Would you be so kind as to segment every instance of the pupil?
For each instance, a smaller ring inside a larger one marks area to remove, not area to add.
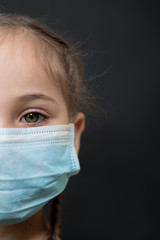
[[[30,113],[26,115],[25,120],[28,122],[37,122],[39,118],[38,114],[36,113]]]

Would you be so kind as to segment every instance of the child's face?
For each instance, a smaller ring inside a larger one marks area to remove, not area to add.
[[[24,42],[17,38],[13,39],[11,38],[6,40],[0,44],[0,128],[25,127],[36,127],[45,125],[64,124],[68,124],[69,120],[66,103],[61,92],[54,81],[49,79],[42,66],[36,58],[35,58],[33,49],[29,44]]]

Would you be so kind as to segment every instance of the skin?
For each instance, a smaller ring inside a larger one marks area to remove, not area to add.
[[[48,125],[67,124],[72,121],[75,126],[75,147],[78,154],[80,143],[80,138],[85,126],[85,119],[83,113],[78,113],[69,120],[69,116],[65,100],[60,90],[54,81],[49,79],[42,66],[38,61],[34,53],[32,43],[24,41],[23,34],[14,38],[8,37],[0,44],[0,119],[0,128],[16,128],[35,127]],[[0,240],[45,240],[46,238],[49,227],[44,217],[42,210],[41,210],[30,218],[25,221],[24,222],[8,226],[0,226]]]

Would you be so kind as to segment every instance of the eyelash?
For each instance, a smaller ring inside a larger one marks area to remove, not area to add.
[[[48,119],[48,117],[41,113],[34,111],[32,111],[25,114],[25,115],[21,117],[20,121],[24,123],[27,123],[27,125],[31,126],[35,125],[33,126],[38,125],[39,125],[44,122],[44,121]],[[27,115],[30,115],[28,114],[33,114],[31,115],[35,117],[36,115],[38,119],[38,120],[34,122],[30,122],[30,123],[26,121],[28,120],[24,120]]]

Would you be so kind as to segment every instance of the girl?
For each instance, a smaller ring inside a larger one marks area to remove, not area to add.
[[[79,108],[83,98],[81,93],[83,92],[82,81],[82,66],[78,56],[70,45],[58,35],[29,17],[19,16],[8,14],[0,14],[0,240],[55,240],[59,239],[59,229],[60,195],[67,183],[70,176],[79,172],[79,165],[77,157],[80,145],[80,140],[85,124],[85,118],[83,113],[79,112]],[[51,219],[49,224],[44,215],[42,209],[45,205],[52,198],[51,211]]]

